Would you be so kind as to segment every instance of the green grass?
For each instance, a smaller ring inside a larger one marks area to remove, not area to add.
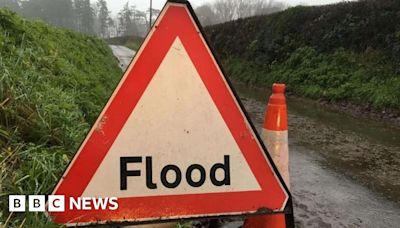
[[[8,11],[0,9],[0,159],[0,226],[13,227],[49,227],[54,226],[43,214],[27,213],[8,214],[8,194],[50,194],[54,186],[83,139],[119,80],[121,72],[111,52],[106,43],[96,38],[83,35],[67,30],[57,29],[40,22],[29,22]]]
[[[400,28],[399,23],[387,23],[391,21],[400,21],[400,0],[366,0],[362,1],[345,2],[332,5],[307,7],[303,6],[294,7],[275,14],[248,18],[213,26],[206,28],[207,35],[229,74],[236,79],[254,86],[270,87],[273,82],[283,82],[288,84],[288,90],[300,96],[331,101],[341,101],[350,102],[364,106],[371,106],[379,110],[383,110],[387,108],[400,110]]]
[[[193,227],[191,222],[179,222],[176,226],[176,228],[189,228]]]
[[[121,37],[118,37],[107,39],[107,43],[114,45],[120,45],[125,46],[133,50],[138,50],[140,46],[143,41],[143,38],[139,37],[131,36],[125,36]]]
[[[244,82],[251,86],[259,86],[270,87],[274,82],[286,83],[290,92],[315,99],[321,99],[331,101],[347,100],[357,104],[370,104],[377,108],[391,108],[400,109],[400,79],[399,75],[395,73],[395,64],[393,63],[378,51],[371,51],[368,53],[357,53],[340,49],[331,54],[323,54],[310,47],[302,47],[293,52],[284,62],[275,62],[269,65],[258,65],[251,61],[246,61],[240,58],[230,58],[223,63],[230,76],[237,80]]]
[[[140,43],[138,42],[131,41],[123,45],[133,50],[138,50],[140,46]]]

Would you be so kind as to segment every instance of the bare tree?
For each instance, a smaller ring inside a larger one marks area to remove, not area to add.
[[[215,13],[211,4],[205,4],[195,9],[196,13],[197,16],[203,26],[206,26],[218,23],[216,13]]]
[[[274,1],[275,0],[256,0],[252,1],[252,11],[250,16],[262,15],[269,14],[279,11],[285,8],[285,6],[283,3]]]
[[[268,14],[274,12],[275,6],[275,5],[279,5],[273,0],[254,0],[250,1],[246,0],[234,0],[232,1],[235,5],[236,17],[235,19],[249,17],[259,15]]]
[[[234,20],[235,18],[235,11],[236,7],[235,5],[235,1],[229,0],[217,0],[213,5],[213,7],[217,16],[218,20],[218,22],[222,22]]]
[[[253,15],[254,15],[252,11],[254,10],[252,6],[253,4],[252,2],[244,0],[233,0],[235,1],[236,9],[237,18],[242,18],[249,17]],[[256,0],[257,2],[260,0]]]
[[[275,12],[284,9],[285,7],[282,3],[276,2],[272,0],[217,0],[212,4],[205,4],[197,8],[196,11],[198,15],[201,22],[205,25],[220,23],[233,20],[240,18],[244,18],[259,15],[267,14]]]

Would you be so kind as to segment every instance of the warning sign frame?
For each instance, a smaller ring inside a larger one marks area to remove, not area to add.
[[[63,177],[54,189],[53,194],[56,195],[59,193],[59,189],[63,181],[78,157],[83,147],[87,144],[90,137],[95,131],[99,132],[103,131],[103,123],[108,120],[104,118],[106,111],[128,77],[132,68],[138,60],[149,41],[163,17],[167,10],[167,7],[176,5],[180,6],[184,5],[189,14],[196,29],[214,63],[222,78],[227,85],[229,91],[245,120],[252,134],[256,139],[258,146],[262,148],[263,153],[269,166],[273,171],[276,178],[284,192],[286,199],[282,207],[272,210],[265,208],[257,208],[257,210],[245,212],[235,212],[198,214],[181,216],[171,216],[155,218],[131,219],[122,217],[118,220],[114,219],[103,221],[97,221],[93,220],[88,222],[80,222],[79,220],[71,221],[66,221],[60,213],[49,213],[54,217],[56,222],[74,226],[101,224],[128,224],[141,224],[146,223],[161,222],[194,218],[207,218],[233,216],[253,215],[262,214],[283,213],[292,214],[292,198],[290,192],[285,184],[265,146],[262,141],[249,117],[234,88],[224,72],[206,37],[202,27],[193,9],[188,1],[172,0],[168,0],[161,12],[159,17],[147,35],[146,38],[140,47],[136,55],[131,62],[118,85],[100,114],[96,122],[81,145],[79,151],[77,152],[65,171]],[[71,192],[70,196],[76,197],[80,197],[79,191]],[[76,216],[70,212],[66,217],[70,218]],[[170,200],[179,200],[173,196],[169,196]],[[219,197],[209,199],[211,202]],[[85,167],[76,172],[84,171]],[[157,201],[145,203],[153,203],[157,204]],[[85,162],[90,162],[87,157]],[[115,139],[116,136],[109,136]],[[94,162],[101,163],[101,160]],[[226,194],[236,194],[234,192]],[[197,198],[197,193],[193,195]],[[81,216],[77,214],[76,217]],[[141,95],[139,94],[139,100]]]

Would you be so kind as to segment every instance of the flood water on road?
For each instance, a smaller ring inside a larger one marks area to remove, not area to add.
[[[130,63],[132,59],[136,52],[124,46],[116,45],[110,45],[110,47],[114,55],[115,56],[116,56],[119,62],[119,65],[122,70],[122,71],[126,71],[126,70]]]
[[[397,227],[400,222],[400,139],[400,131],[376,122],[363,119],[356,119],[323,108],[318,104],[301,99],[288,99],[289,115],[289,140],[291,185],[294,201],[296,222],[298,227]],[[242,101],[252,120],[258,129],[262,126],[265,106],[270,93],[266,90],[256,89],[249,89],[240,85],[234,85],[241,96]]]

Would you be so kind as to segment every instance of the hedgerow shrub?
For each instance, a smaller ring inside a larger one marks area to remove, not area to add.
[[[246,83],[250,85],[265,86],[270,86],[274,83],[279,82],[288,84],[290,92],[300,95],[304,95],[311,98],[335,101],[342,100],[347,100],[361,104],[367,102],[379,108],[389,107],[396,108],[400,108],[400,77],[394,73],[392,64],[381,61],[387,58],[376,51],[372,51],[368,54],[358,54],[353,52],[340,49],[331,54],[322,54],[310,47],[302,47],[293,52],[284,62],[275,62],[269,65],[260,66],[252,62],[235,57],[224,61],[224,65],[227,70],[229,75],[235,79]]]
[[[369,104],[377,108],[400,108],[400,22],[400,0],[365,0],[356,2],[345,2],[332,5],[307,7],[301,6],[292,8],[270,15],[242,19],[206,28],[207,35],[222,62],[231,76],[246,83],[259,86],[269,86],[274,82],[286,82],[290,92],[316,99],[337,100],[348,100],[364,105]]]

